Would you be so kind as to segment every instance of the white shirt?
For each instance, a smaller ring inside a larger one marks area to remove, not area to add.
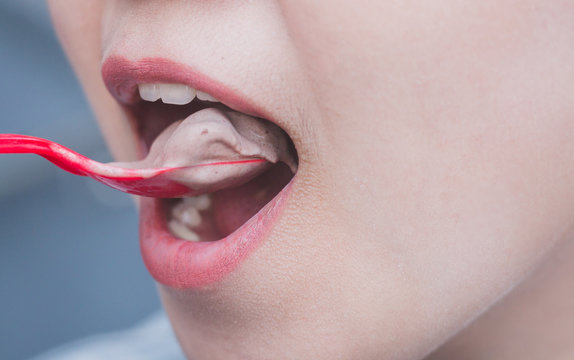
[[[185,360],[185,357],[180,349],[167,317],[162,311],[151,316],[133,327],[126,330],[96,335],[67,344],[35,357],[30,360],[112,360],[116,359],[157,360]]]

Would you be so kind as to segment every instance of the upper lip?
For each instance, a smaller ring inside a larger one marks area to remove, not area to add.
[[[141,101],[137,89],[138,84],[147,83],[172,83],[183,84],[213,96],[223,104],[236,111],[250,115],[267,119],[272,121],[264,109],[252,100],[240,94],[237,89],[230,89],[219,80],[201,73],[186,65],[163,58],[144,58],[137,61],[132,61],[120,56],[113,55],[106,58],[102,66],[102,76],[107,89],[118,102],[125,105],[131,105]]]

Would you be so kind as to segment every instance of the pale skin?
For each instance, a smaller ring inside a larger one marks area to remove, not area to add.
[[[359,1],[207,1],[50,0],[56,29],[115,155],[121,162],[138,158],[134,137],[122,112],[103,85],[100,73],[101,60],[113,52],[132,58],[164,56],[213,75],[264,106],[292,138],[299,156],[299,167],[290,200],[280,220],[266,240],[237,270],[205,291],[180,291],[159,285],[162,299],[185,354],[191,359],[564,359],[574,357],[574,232],[574,4],[571,0]]]

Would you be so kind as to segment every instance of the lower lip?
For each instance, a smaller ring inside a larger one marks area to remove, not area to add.
[[[174,237],[167,228],[165,213],[161,200],[150,198],[142,198],[140,212],[140,244],[144,263],[155,280],[164,285],[179,289],[188,289],[201,288],[220,281],[227,275],[234,271],[241,262],[262,243],[280,216],[292,187],[293,178],[290,183],[254,216],[234,232],[221,240],[210,242],[191,242]]]

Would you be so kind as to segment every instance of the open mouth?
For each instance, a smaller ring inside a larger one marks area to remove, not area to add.
[[[255,124],[266,132],[273,131],[279,133],[275,139],[265,139],[265,141],[286,141],[286,155],[254,177],[250,174],[232,174],[233,179],[221,189],[193,197],[161,200],[169,230],[175,236],[188,241],[217,241],[231,234],[259,211],[281,191],[292,178],[296,169],[297,156],[293,144],[284,131],[266,120],[250,117],[250,125]],[[128,106],[136,119],[137,132],[142,143],[142,148],[147,152],[161,133],[171,125],[184,119],[188,119],[208,109],[220,110],[210,116],[247,116],[247,115],[236,112],[210,95],[182,84],[142,83],[138,85],[138,92],[142,100]],[[185,141],[195,141],[191,139],[177,139],[185,145]],[[213,151],[206,146],[198,151]],[[262,144],[274,146],[276,144]],[[207,125],[204,131],[208,132]]]
[[[267,149],[266,166],[256,173],[244,174],[233,174],[215,189],[208,189],[200,196],[165,199],[141,199],[141,243],[144,260],[154,278],[165,285],[178,288],[198,287],[218,280],[233,269],[244,256],[258,243],[269,228],[283,201],[287,189],[296,172],[298,159],[294,144],[285,131],[269,121],[253,115],[254,111],[241,112],[237,108],[245,108],[244,103],[231,96],[229,101],[218,101],[219,96],[226,97],[225,92],[220,85],[212,87],[215,91],[209,92],[193,89],[185,74],[194,79],[190,82],[202,83],[195,74],[183,65],[171,63],[165,60],[145,61],[145,66],[120,58],[108,58],[104,64],[102,71],[107,87],[124,107],[140,142],[141,153],[144,157],[167,129],[208,117],[214,121],[229,122],[235,127],[244,128],[242,134],[247,134],[252,142],[260,141],[258,148]],[[184,138],[178,145],[186,146]],[[197,151],[212,151],[202,148]],[[258,129],[251,132],[250,127]]]

